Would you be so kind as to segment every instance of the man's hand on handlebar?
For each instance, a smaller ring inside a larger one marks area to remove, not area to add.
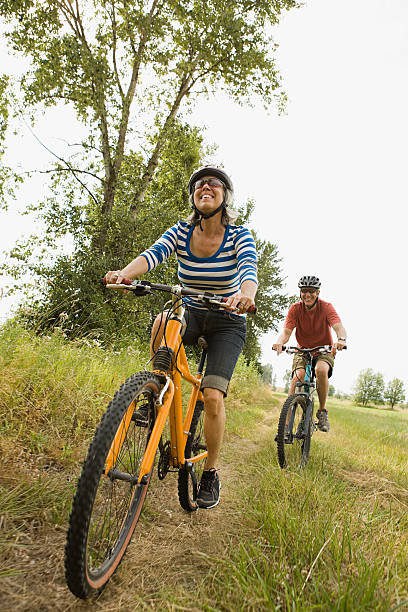
[[[283,349],[283,344],[281,343],[275,343],[274,345],[273,343],[272,349],[276,351],[279,356],[282,353]]]
[[[332,345],[331,352],[335,357],[337,350],[342,350],[346,348],[346,342],[342,340],[338,340],[335,344]]]

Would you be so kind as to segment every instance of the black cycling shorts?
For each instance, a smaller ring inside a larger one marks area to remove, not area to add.
[[[231,378],[239,356],[243,348],[246,335],[246,318],[224,311],[201,310],[190,306],[185,313],[186,326],[182,332],[184,345],[195,345],[200,336],[204,336],[208,344],[207,361],[201,388],[212,388],[219,389],[226,396]]]

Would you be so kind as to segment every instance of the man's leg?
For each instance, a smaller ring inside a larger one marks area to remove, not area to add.
[[[328,376],[330,369],[330,365],[324,361],[318,361],[315,367],[317,387],[317,392],[318,394],[320,407],[316,414],[318,421],[318,426],[321,431],[328,432],[330,428],[326,406],[326,402],[328,394],[329,383],[328,380]]]
[[[315,367],[318,397],[319,397],[320,410],[325,410],[328,393],[329,383],[328,378],[328,374],[330,369],[330,365],[326,362],[322,361],[318,361]]]
[[[216,467],[223,439],[226,417],[224,403],[224,396],[223,392],[217,389],[209,388],[204,388],[203,392],[204,398],[204,407],[205,411],[204,424],[204,431],[208,453],[205,466],[205,470],[209,470]]]
[[[296,383],[301,382],[303,382],[305,377],[305,373],[306,373],[304,368],[301,367],[294,370],[289,391],[289,395],[293,394],[295,392],[296,386],[295,388]]]

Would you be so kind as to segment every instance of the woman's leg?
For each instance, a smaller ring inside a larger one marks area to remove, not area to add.
[[[224,403],[224,393],[218,389],[208,388],[203,389],[205,414],[204,423],[204,431],[208,453],[204,470],[209,470],[216,467],[223,439],[226,417]]]
[[[153,324],[151,334],[150,353],[150,357],[154,357],[153,356],[160,346],[164,330],[164,326],[168,315],[168,311],[162,311],[156,318]]]

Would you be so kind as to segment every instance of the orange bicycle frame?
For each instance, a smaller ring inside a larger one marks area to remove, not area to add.
[[[167,321],[160,347],[173,351],[177,358],[173,363],[169,372],[154,369],[153,372],[166,377],[167,381],[160,395],[156,420],[141,464],[138,479],[139,483],[149,474],[152,468],[161,436],[168,416],[170,423],[171,457],[172,467],[179,468],[185,463],[184,451],[197,400],[204,400],[200,389],[202,377],[201,371],[194,377],[190,372],[180,333],[185,309],[179,297],[173,296],[173,309],[174,314],[171,319]],[[135,406],[133,401],[127,409],[110,448],[106,461],[104,473],[107,475],[115,462],[131,421]],[[184,419],[183,417],[181,381],[182,378],[192,385],[192,389]],[[207,450],[197,456],[189,458],[190,462],[194,463],[207,457]]]

